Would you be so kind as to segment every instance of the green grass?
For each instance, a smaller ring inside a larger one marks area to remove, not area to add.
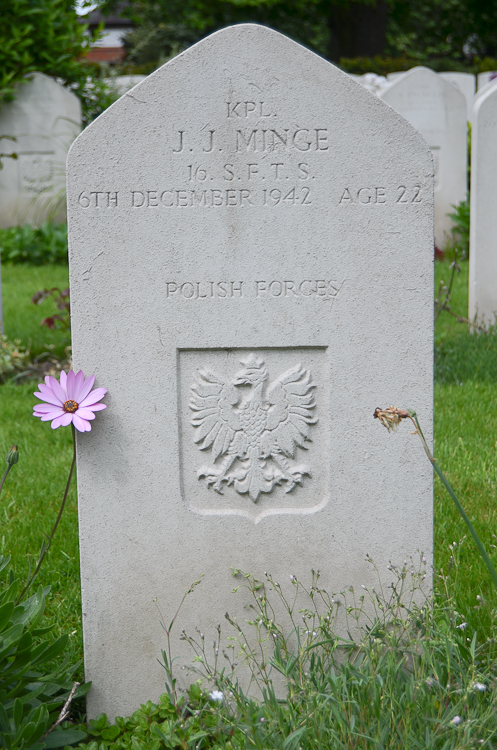
[[[36,400],[33,396],[33,384],[14,385],[8,383],[0,386],[0,458],[2,462],[11,445],[17,442],[19,449],[19,461],[11,470],[5,483],[0,502],[0,553],[11,556],[11,563],[19,577],[26,580],[29,569],[35,567],[44,535],[49,535],[60,506],[72,458],[72,439],[70,430],[52,430],[49,425],[32,418],[32,407]],[[56,622],[54,636],[65,633],[70,634],[72,660],[79,660],[82,656],[81,613],[79,573],[79,552],[77,524],[76,484],[74,478],[68,500],[52,546],[45,559],[38,578],[38,585],[52,586],[47,611],[49,617]]]
[[[497,407],[497,340],[496,336],[472,335],[448,313],[442,313],[436,325],[435,454],[497,566],[497,552],[493,547],[497,530]],[[31,417],[32,385],[0,385],[0,459],[16,441],[20,448],[20,460],[9,475],[0,504],[0,539],[3,552],[10,554],[18,574],[26,575],[29,561],[34,562],[44,534],[48,533],[57,512],[71,460],[71,435],[69,430],[53,430]],[[497,607],[497,595],[492,589],[489,575],[470,538],[461,544],[467,529],[440,482],[435,480],[435,559],[437,568],[454,573],[457,605],[471,627],[475,628],[483,639],[490,634],[490,610]],[[30,304],[30,297],[41,287],[67,285],[67,268],[59,266],[35,267],[20,265],[2,267],[6,333],[12,338],[19,337],[38,353],[51,344],[61,354],[65,344],[63,333],[39,328],[40,319],[51,312],[50,302],[45,309]],[[40,582],[53,587],[48,613],[57,621],[57,632],[70,632],[73,653],[81,655],[81,626],[76,501],[74,483],[68,507],[42,570]],[[468,265],[463,262],[460,276],[456,279],[452,299],[452,310],[466,317]],[[436,263],[436,279],[449,281],[449,263]],[[480,606],[476,595],[483,596],[488,606]],[[397,404],[415,409],[417,404]],[[452,557],[460,563],[454,567]],[[455,540],[457,548],[449,547]]]
[[[31,304],[31,299],[36,292],[44,288],[58,287],[63,289],[68,287],[68,265],[29,266],[24,264],[16,265],[5,264],[1,267],[4,324],[4,330],[9,339],[19,338],[25,346],[29,347],[33,358],[46,351],[51,351],[59,356],[63,356],[65,347],[70,343],[69,333],[58,330],[52,330],[39,326],[42,320],[57,311],[53,300],[47,300],[38,305]]]

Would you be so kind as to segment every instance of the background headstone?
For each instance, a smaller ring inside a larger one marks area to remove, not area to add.
[[[70,145],[81,129],[81,106],[78,97],[60,85],[53,79],[41,73],[29,74],[29,81],[18,86],[15,100],[3,105],[0,110],[0,136],[13,136],[16,141],[0,138],[0,151],[6,154],[17,154],[17,159],[3,158],[3,168],[0,172],[0,226],[5,227],[29,223],[39,224],[47,218],[58,221],[65,221],[65,162]]]
[[[491,80],[493,80],[497,75],[497,71],[488,71],[477,74],[477,89],[478,91]]]
[[[388,81],[392,82],[396,80],[405,75],[407,71],[397,71],[387,74],[387,77],[386,75]]]
[[[466,99],[467,107],[467,120],[471,121],[471,114],[475,93],[476,83],[476,79],[473,74],[449,71],[447,72],[440,72],[440,76],[454,85],[463,93]]]
[[[483,85],[476,93],[473,101],[473,105],[471,113],[471,123],[475,107],[477,101],[492,89],[497,88],[497,79],[492,79]]]
[[[435,164],[435,240],[438,247],[443,250],[450,235],[453,221],[446,215],[454,210],[452,206],[465,199],[467,191],[467,135],[466,102],[464,95],[458,89],[436,73],[424,67],[417,67],[396,80],[379,94],[380,98],[407,119],[424,137],[432,152]]]
[[[483,323],[487,325],[496,323],[497,303],[497,214],[495,208],[497,177],[497,84],[476,98],[472,118],[471,183],[471,204],[469,278],[469,317],[472,321],[476,317]]]
[[[231,567],[262,577],[267,570],[284,583],[292,574],[309,582],[311,568],[321,570],[320,584],[331,591],[378,583],[364,555],[375,558],[386,586],[392,581],[386,565],[421,550],[432,560],[432,470],[420,446],[408,434],[393,439],[372,417],[377,404],[401,404],[416,408],[430,437],[432,418],[433,277],[433,162],[426,143],[407,121],[331,64],[278,33],[261,26],[241,25],[218,31],[170,61],[109,108],[77,138],[68,158],[68,206],[74,367],[96,375],[98,385],[108,387],[107,410],[98,416],[90,434],[78,435],[78,491],[86,678],[93,681],[88,713],[126,714],[164,690],[164,673],[157,661],[166,642],[154,598],[166,619],[171,617],[189,586],[203,574],[202,582],[184,604],[173,644],[179,678],[193,679],[179,667],[191,664],[193,655],[179,634],[200,627],[208,644],[227,610],[242,623],[247,617],[245,593],[232,594]],[[287,455],[275,452],[281,441]]]

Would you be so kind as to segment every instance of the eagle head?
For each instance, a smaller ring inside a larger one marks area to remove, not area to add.
[[[243,385],[256,385],[266,380],[268,375],[265,365],[263,360],[251,353],[245,360],[240,360],[243,367],[240,371],[235,374],[233,382],[234,386]]]

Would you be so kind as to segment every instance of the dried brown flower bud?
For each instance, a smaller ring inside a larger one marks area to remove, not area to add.
[[[391,406],[384,410],[378,407],[376,408],[373,417],[379,419],[382,425],[386,427],[388,431],[395,431],[401,420],[410,417],[410,413],[406,410]]]

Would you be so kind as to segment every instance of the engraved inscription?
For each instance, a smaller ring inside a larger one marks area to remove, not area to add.
[[[373,205],[416,204],[423,202],[423,188],[419,185],[401,185],[394,188],[387,188],[383,186],[346,187],[341,190],[337,201],[339,205],[360,205],[364,206]]]
[[[269,153],[277,151],[284,152],[325,152],[329,151],[328,128],[324,127],[313,127],[287,128],[279,126],[274,128],[236,128],[230,135],[230,140],[220,145],[221,139],[218,140],[215,129],[202,129],[197,133],[184,130],[177,131],[171,144],[171,152],[176,155],[194,151],[207,154],[219,151],[226,151],[230,153],[242,152]]]
[[[242,368],[230,380],[206,369],[198,371],[197,380],[191,387],[190,409],[194,412],[191,423],[195,431],[194,441],[202,451],[211,451],[212,465],[200,467],[197,472],[198,479],[203,480],[219,494],[223,494],[223,485],[232,486],[238,494],[247,494],[255,504],[261,493],[270,493],[276,485],[284,485],[286,494],[301,484],[304,476],[311,476],[310,466],[291,462],[299,449],[307,449],[306,442],[311,441],[310,430],[318,421],[314,414],[314,384],[309,370],[304,369],[300,363],[289,369],[268,385],[268,371],[263,360],[252,353],[241,362]],[[249,386],[248,395],[242,395],[241,388]]]
[[[189,281],[167,280],[165,287],[165,296],[169,299],[201,300],[216,299],[231,299],[248,298],[265,299],[288,298],[318,298],[324,300],[332,300],[337,297],[342,286],[343,282],[322,278],[318,279],[292,280],[288,279],[257,280],[251,283],[242,281]]]

